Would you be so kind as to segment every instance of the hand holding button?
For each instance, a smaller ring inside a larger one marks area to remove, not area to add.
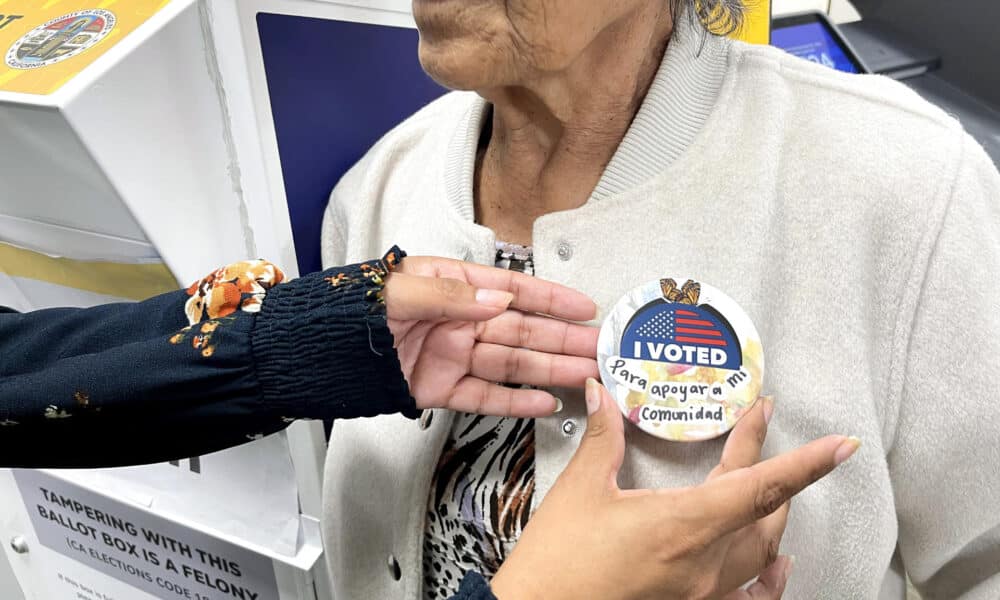
[[[758,462],[773,404],[767,398],[760,402],[732,429],[719,464],[701,485],[686,488],[651,490],[621,490],[616,482],[625,451],[623,418],[606,388],[592,380],[587,382],[588,425],[579,449],[529,522],[518,543],[493,580],[492,589],[499,600],[600,598],[604,600],[718,598],[726,600],[768,600],[780,598],[792,564],[789,558],[777,555],[791,498],[849,458],[859,446],[858,440],[834,434],[763,462]],[[758,580],[746,590],[738,588],[756,576]]]
[[[445,258],[407,257],[387,277],[384,294],[389,327],[393,334],[402,369],[418,408],[442,408],[491,415],[527,417],[548,416],[558,409],[554,396],[544,390],[508,388],[495,383],[517,383],[537,386],[582,387],[587,377],[597,377],[596,350],[598,330],[571,321],[586,321],[595,317],[596,307],[585,295],[560,285],[519,273]]]

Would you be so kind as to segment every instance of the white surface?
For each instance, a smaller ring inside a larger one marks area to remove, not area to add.
[[[57,110],[24,105],[0,104],[0,177],[3,181],[3,192],[0,196],[0,240],[41,252],[65,255],[87,244],[76,244],[76,236],[53,236],[45,225],[76,229],[85,235],[118,238],[142,245],[145,235],[135,219],[122,206],[108,178],[89,155],[84,144],[75,134]],[[107,130],[109,126],[103,120],[99,125]],[[10,218],[16,218],[21,222],[15,223]]]
[[[24,600],[23,592],[18,584],[5,553],[0,553],[0,598],[7,600]],[[0,540],[0,542],[7,542],[10,540]]]
[[[286,557],[294,557],[297,545],[298,523],[298,500],[293,470],[286,438],[283,434],[276,434],[239,447],[200,457],[200,472],[194,472],[186,460],[176,466],[166,463],[146,466],[88,471],[59,471],[59,476],[78,485],[101,490],[105,493],[143,505],[172,520],[189,521],[198,528],[217,536],[235,539],[250,547],[256,546]]]
[[[202,4],[203,31],[212,36],[215,48],[223,50],[213,52],[217,70],[217,88],[224,96],[230,134],[233,170],[232,175],[238,175],[239,184],[248,213],[249,224],[254,233],[258,256],[265,257],[276,264],[290,277],[296,277],[298,273],[290,220],[287,208],[283,203],[271,202],[271,188],[264,160],[264,145],[257,125],[256,106],[248,77],[248,68],[237,3],[232,0],[211,0]],[[276,185],[282,186],[280,179]]]
[[[774,16],[809,10],[819,10],[825,13],[827,12],[833,21],[839,23],[855,21],[860,19],[860,15],[849,0],[807,0],[773,0],[772,11]]]
[[[18,217],[0,214],[0,240],[12,245],[55,257],[66,256],[79,260],[113,261],[135,264],[161,262],[156,250],[140,231],[140,238],[131,238],[120,235],[91,231],[70,225],[47,222],[59,218],[59,212],[33,217]],[[129,214],[117,206],[103,214],[113,219],[117,217],[134,222]],[[0,202],[0,206],[6,206],[5,202]]]
[[[264,156],[278,160],[274,137],[261,136],[256,125],[263,118],[251,91],[239,5],[233,0],[175,0],[50,97],[0,93],[0,140],[16,139],[19,143],[0,145],[0,173],[10,194],[0,193],[0,239],[52,255],[101,260],[125,257],[137,262],[161,256],[182,283],[197,279],[221,264],[260,255],[281,263],[289,274],[295,274],[295,258],[284,195],[273,195]],[[320,424],[309,423],[258,444],[202,458],[202,473],[165,465],[104,472],[80,471],[70,475],[79,483],[152,508],[156,513],[269,555],[274,562],[282,599],[329,598],[318,523],[321,466],[325,445]],[[39,555],[11,558],[30,599],[62,599],[44,592],[44,575],[66,558]],[[7,510],[17,498],[7,474],[0,473],[0,541],[29,528],[21,511]],[[301,15],[345,10],[341,5],[315,2],[273,2],[269,9],[281,12],[284,5],[293,3]],[[109,298],[52,292],[51,304],[86,305]],[[0,296],[15,304],[28,285],[36,291],[48,284],[8,281]],[[378,14],[369,1],[346,9],[365,14]],[[259,49],[253,66],[262,74]],[[0,599],[11,599],[0,583]],[[281,190],[280,166],[274,185]],[[256,43],[256,27],[246,33]],[[139,597],[118,593],[116,600]],[[266,86],[258,89],[266,101]]]
[[[119,46],[108,53],[109,65],[99,75],[99,81],[80,88],[68,102],[63,113],[104,173],[179,281],[192,282],[220,265],[256,256],[256,251],[237,183],[230,177],[232,166],[226,142],[228,128],[212,76],[211,55],[204,44],[198,4],[189,0],[171,3],[144,26],[147,38],[122,57]]]
[[[189,283],[222,264],[256,255],[237,183],[230,175],[232,170],[225,140],[228,126],[213,82],[210,55],[203,41],[198,5],[194,0],[174,0],[51,96],[2,94],[0,102],[0,171],[5,193],[0,196],[0,240],[54,256],[102,260],[162,258],[180,281]]]

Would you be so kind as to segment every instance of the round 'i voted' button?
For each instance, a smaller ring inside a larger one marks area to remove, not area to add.
[[[749,317],[736,302],[716,288],[694,279],[675,277],[650,282],[634,289],[618,301],[603,323],[598,342],[598,361],[602,379],[626,417],[644,431],[666,440],[693,441],[715,438],[729,431],[754,405],[761,391],[764,372],[764,356],[758,333]]]

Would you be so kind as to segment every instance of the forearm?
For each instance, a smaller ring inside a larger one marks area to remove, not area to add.
[[[135,304],[21,314],[0,313],[0,329],[9,334],[0,340],[0,352],[4,357],[0,386],[0,464],[24,467],[89,467],[147,463],[217,451],[279,430],[297,418],[333,419],[416,411],[394,351],[380,295],[388,264],[380,261],[330,270],[280,285],[263,280],[260,261],[224,268],[189,289]],[[257,273],[257,281],[242,277],[244,271]],[[61,339],[46,341],[58,333]]]

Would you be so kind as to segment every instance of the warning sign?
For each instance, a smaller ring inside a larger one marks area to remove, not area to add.
[[[158,598],[194,600],[278,600],[277,582],[271,561],[263,556],[115,500],[102,496],[40,471],[15,470],[14,475],[39,542],[45,547],[70,559],[93,574],[97,572]],[[72,589],[76,598],[87,600],[126,600],[97,591],[92,576],[83,571],[61,571],[53,574],[64,589]]]

